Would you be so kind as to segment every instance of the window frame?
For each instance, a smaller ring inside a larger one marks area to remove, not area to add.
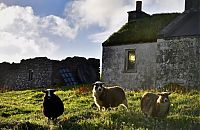
[[[29,72],[28,75],[28,81],[32,81],[33,79],[33,69],[29,69],[28,72]]]
[[[129,73],[136,73],[137,71],[136,67],[137,69],[136,65],[137,59],[136,53],[136,49],[125,49],[125,61],[124,72]],[[132,50],[133,51],[135,56],[134,68],[133,69],[129,69],[128,65],[129,67],[129,54]]]

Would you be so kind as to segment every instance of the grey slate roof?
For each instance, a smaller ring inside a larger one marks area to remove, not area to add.
[[[172,37],[189,36],[199,36],[200,34],[200,0],[185,0],[185,11],[179,16],[175,19],[162,30],[161,31],[159,34],[159,37],[165,37],[163,38],[169,37],[167,38]]]
[[[195,36],[200,35],[200,12],[198,11],[194,12],[185,12],[181,15],[179,16],[174,20],[160,32],[159,37],[171,37],[188,36]]]

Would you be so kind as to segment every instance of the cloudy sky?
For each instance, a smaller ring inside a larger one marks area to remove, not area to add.
[[[25,59],[37,57],[45,56],[51,59],[55,59],[59,60],[64,59],[67,57],[79,56],[88,57],[101,58],[102,52],[101,43],[106,40],[109,36],[127,22],[127,11],[135,10],[135,0],[0,0],[0,62],[20,62],[21,59]],[[143,10],[149,14],[175,12],[183,12],[184,8],[184,0],[143,0]]]

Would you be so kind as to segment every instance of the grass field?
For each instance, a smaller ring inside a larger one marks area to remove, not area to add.
[[[147,129],[164,130],[195,130],[200,129],[200,91],[194,90],[187,92],[181,93],[177,92],[173,92],[170,96],[171,103],[171,107],[170,112],[167,118],[161,119],[145,118],[140,109],[140,98],[144,92],[143,90],[137,91],[126,91],[129,103],[129,110],[127,111],[123,106],[119,106],[118,109],[113,109],[105,111],[99,111],[95,108],[92,107],[93,101],[91,90],[91,87],[79,87],[81,88],[63,89],[59,89],[56,93],[63,100],[65,109],[64,114],[60,116],[57,123],[48,125],[47,122],[47,118],[45,118],[42,112],[42,107],[43,93],[39,89],[33,90],[9,91],[0,93],[0,128],[4,130],[6,129],[25,130],[23,129],[30,130],[45,129],[84,130],[91,130],[98,129],[102,130],[107,129],[111,130],[118,129],[132,130],[136,129],[141,130]],[[158,91],[152,90],[156,92]]]

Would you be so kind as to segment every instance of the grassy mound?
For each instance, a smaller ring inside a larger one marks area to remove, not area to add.
[[[105,46],[109,46],[120,45],[137,43],[156,42],[157,40],[157,36],[160,31],[176,17],[180,14],[177,13],[173,13],[169,14],[155,14],[149,17],[147,17],[133,21],[127,23],[117,32],[111,35],[103,44]]]

